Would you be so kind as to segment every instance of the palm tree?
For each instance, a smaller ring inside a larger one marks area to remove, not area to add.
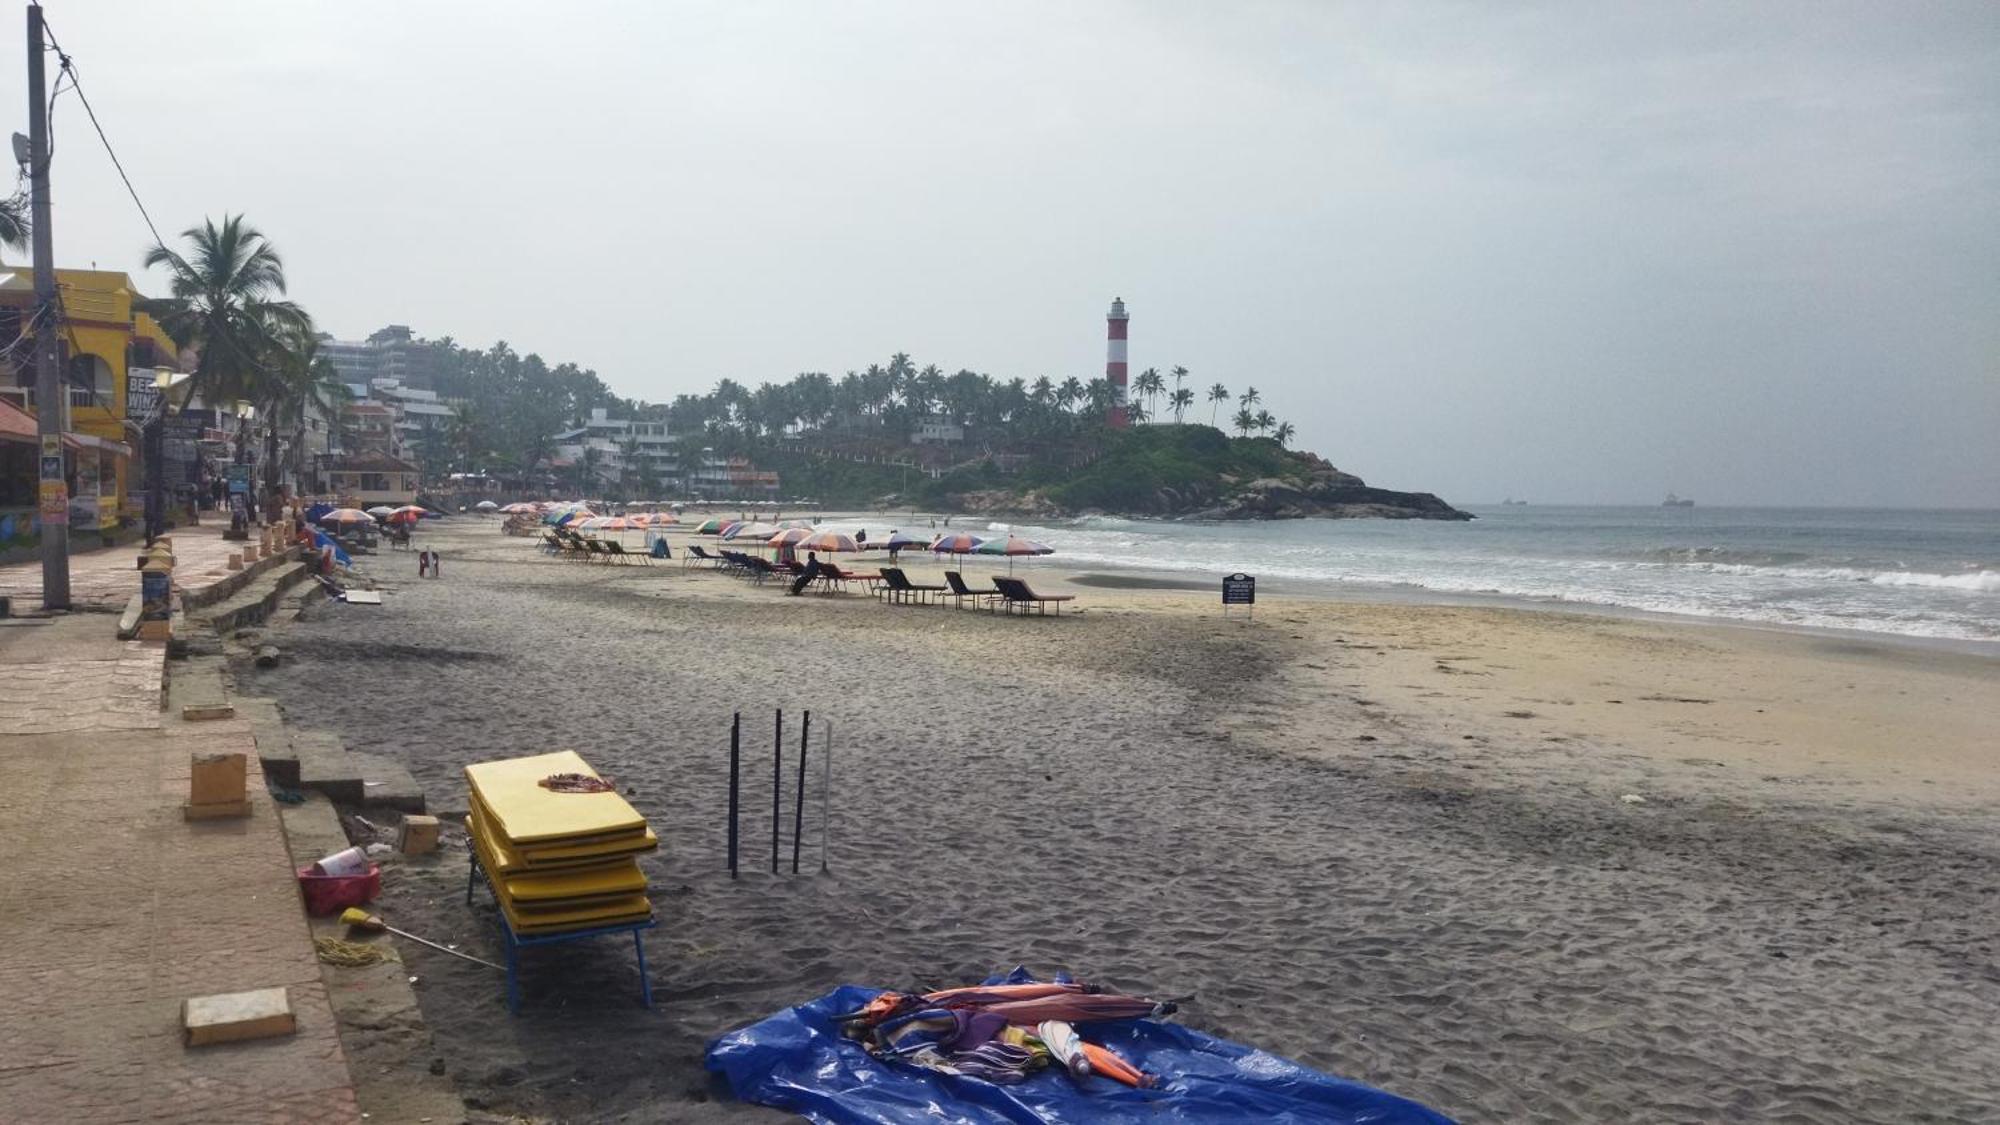
[[[318,341],[310,332],[293,338],[283,352],[271,361],[272,375],[265,382],[259,408],[267,420],[266,484],[276,485],[281,467],[290,471],[297,482],[307,476],[305,455],[307,427],[315,414],[331,426],[338,425],[342,405],[351,395],[329,358],[320,355]],[[277,439],[281,430],[290,436],[286,464],[279,466],[277,454]]]
[[[1181,425],[1185,410],[1195,402],[1195,392],[1191,389],[1183,387],[1178,387],[1170,394],[1170,405],[1174,412],[1176,425]]]
[[[1224,384],[1218,382],[1210,386],[1206,399],[1212,403],[1212,411],[1211,426],[1216,425],[1216,414],[1219,403],[1230,399],[1231,395],[1228,389]]]
[[[476,472],[478,456],[480,452],[480,421],[473,405],[467,404],[453,405],[451,418],[448,427],[452,450],[457,456],[462,469],[467,472]]]
[[[1267,410],[1261,410],[1256,413],[1253,423],[1254,427],[1261,433],[1267,432],[1276,425],[1276,418]]]
[[[1278,425],[1272,435],[1280,446],[1287,446],[1296,434],[1295,426],[1288,421]]]
[[[1150,408],[1154,400],[1154,396],[1164,389],[1164,382],[1161,375],[1156,369],[1148,368],[1140,373],[1133,383],[1133,389],[1147,396],[1149,409],[1147,413],[1151,413]]]
[[[1056,392],[1056,403],[1060,409],[1067,411],[1075,404],[1086,399],[1086,391],[1080,380],[1073,376],[1061,382]]]
[[[1261,402],[1261,395],[1253,385],[1247,388],[1243,394],[1238,397],[1239,405],[1245,407],[1253,406]]]
[[[143,311],[151,312],[180,347],[196,349],[199,357],[186,391],[215,409],[263,398],[261,384],[275,377],[271,357],[284,354],[284,341],[311,335],[311,321],[298,305],[280,298],[286,287],[282,261],[274,246],[257,230],[245,225],[240,215],[226,216],[219,227],[212,219],[182,232],[187,248],[185,255],[162,244],[149,249],[144,265],[168,267],[170,297],[146,302]],[[244,433],[239,426],[237,459],[245,460]]]
[[[1232,419],[1234,427],[1238,432],[1239,436],[1247,436],[1248,431],[1255,426],[1255,417],[1247,407],[1241,407],[1234,415]]]
[[[1128,421],[1134,425],[1146,422],[1150,416],[1145,406],[1135,399],[1128,402],[1125,408],[1125,414]]]
[[[30,241],[31,231],[26,197],[17,195],[0,200],[0,245],[19,250],[26,250]]]

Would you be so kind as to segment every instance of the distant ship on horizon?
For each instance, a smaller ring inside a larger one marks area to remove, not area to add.
[[[1670,491],[1660,506],[1669,507],[1691,508],[1696,505],[1693,499],[1682,499]]]
[[[1503,506],[1527,506],[1528,502],[1524,500],[1516,500],[1509,496],[1502,501]]]

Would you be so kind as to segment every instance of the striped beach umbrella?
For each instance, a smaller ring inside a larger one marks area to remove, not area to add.
[[[342,508],[331,511],[320,517],[318,522],[324,525],[339,525],[372,524],[376,518],[365,511],[351,508]]]
[[[1015,557],[1053,554],[1053,548],[1041,543],[1010,534],[986,541],[977,546],[972,553],[983,555],[1006,556],[1009,561],[1009,573],[1011,574]]]
[[[810,534],[795,544],[794,550],[813,551],[824,553],[853,552],[863,549],[851,535],[833,531],[823,531]]]
[[[771,523],[760,521],[740,521],[730,525],[720,533],[724,540],[746,539],[755,540],[765,540],[777,533],[779,529]]]
[[[690,534],[707,535],[719,535],[727,526],[730,521],[719,518],[710,518],[703,521],[691,530]]]
[[[965,533],[946,533],[932,540],[927,549],[932,552],[944,554],[970,554],[984,542],[978,537]]]
[[[779,549],[795,546],[802,540],[809,538],[815,533],[809,528],[786,528],[771,536],[765,545]]]

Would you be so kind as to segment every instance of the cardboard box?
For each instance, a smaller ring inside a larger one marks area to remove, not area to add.
[[[405,817],[402,823],[398,846],[399,851],[407,855],[427,854],[436,850],[439,843],[439,819],[433,816],[414,814]]]

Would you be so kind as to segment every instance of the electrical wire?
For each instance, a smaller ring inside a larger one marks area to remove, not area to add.
[[[131,198],[153,236],[155,245],[165,245],[163,240],[116,153],[80,84],[80,74],[71,56],[63,52],[45,18],[43,22],[43,32],[60,60],[61,73],[58,77],[56,91],[51,96],[51,106],[49,114],[49,151],[44,161],[51,160],[54,153],[53,104],[56,95],[63,91],[62,78],[67,75],[70,90],[74,90]]]

